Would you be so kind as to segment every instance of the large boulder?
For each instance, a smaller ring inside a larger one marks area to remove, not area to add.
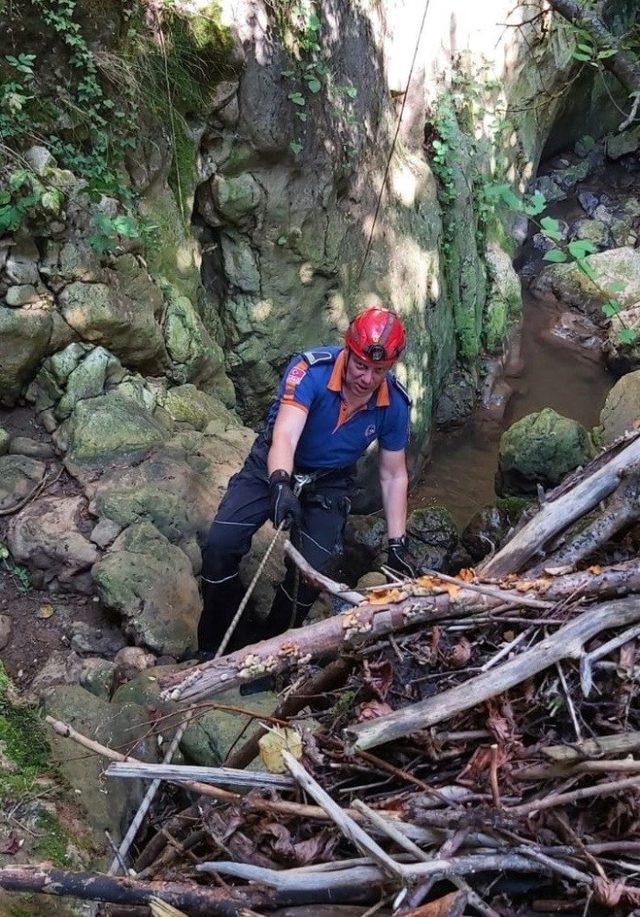
[[[612,388],[607,397],[600,415],[600,422],[603,428],[603,436],[605,443],[610,443],[626,432],[637,430],[640,426],[640,370],[636,370],[621,377]]]
[[[499,465],[495,488],[499,494],[526,495],[536,493],[538,484],[546,488],[559,484],[566,474],[589,461],[594,456],[594,446],[588,431],[577,421],[561,416],[549,407],[540,412],[528,415],[515,423],[504,432],[500,440]]]
[[[35,459],[19,455],[2,455],[0,459],[0,511],[14,506],[29,496],[44,477],[46,472],[46,465],[42,462]]]
[[[51,312],[43,309],[16,309],[0,306],[0,404],[11,406],[16,402],[24,387],[30,380],[36,366],[47,353],[53,329],[53,320]]]
[[[170,376],[175,383],[182,384],[192,382],[201,387],[213,390],[218,386],[226,403],[234,403],[229,391],[230,384],[223,371],[224,356],[220,345],[215,342],[207,330],[189,298],[181,294],[171,284],[165,284],[164,288],[167,301],[164,320],[164,333],[167,350],[171,360]]]
[[[115,271],[109,271],[104,283],[72,282],[66,286],[59,296],[60,310],[66,322],[83,340],[102,345],[113,351],[127,366],[157,373],[165,368],[168,362],[159,318],[163,310],[163,298],[159,289],[141,269],[132,254],[117,258]]]
[[[417,570],[430,569],[445,572],[452,572],[451,565],[454,552],[458,544],[458,531],[449,510],[442,506],[433,506],[427,508],[414,510],[407,519],[407,537],[409,552],[416,562]]]
[[[149,729],[148,712],[146,708],[132,704],[112,704],[77,685],[60,685],[52,688],[44,694],[42,704],[47,714],[68,724],[84,735],[102,744],[146,761],[158,762],[157,744]],[[55,762],[66,782],[73,787],[79,804],[85,809],[88,822],[99,834],[108,829],[117,841],[121,838],[143,797],[146,787],[142,780],[109,780],[103,775],[109,761],[102,756],[91,754],[79,754],[77,744],[52,732],[50,741]]]
[[[184,552],[170,543],[152,524],[146,522],[128,527],[116,540],[106,554],[92,569],[92,575],[99,595],[106,606],[122,616],[124,631],[136,644],[146,646],[157,653],[179,657],[196,650],[196,628],[201,609],[201,604],[191,562]]]
[[[68,452],[68,459],[72,464],[97,466],[102,469],[108,462],[127,457],[133,459],[142,455],[152,446],[162,442],[167,437],[167,427],[162,424],[143,406],[117,389],[97,397],[79,401],[68,420],[57,431],[56,442]]]
[[[31,567],[45,571],[45,579],[55,579],[58,584],[72,585],[75,576],[93,565],[100,558],[97,549],[79,529],[86,505],[84,498],[76,497],[47,497],[30,504],[11,520],[7,534],[8,544],[14,559]]]
[[[586,260],[595,278],[595,283],[584,274],[575,262],[550,265],[543,270],[532,285],[533,292],[540,296],[551,293],[564,304],[573,306],[602,321],[601,307],[608,299],[614,299],[620,303],[623,309],[632,308],[640,299],[640,251],[629,247],[610,250],[589,256]]]
[[[180,749],[189,762],[204,766],[219,766],[240,737],[251,725],[252,718],[234,710],[212,709],[196,715],[187,728],[180,743]],[[140,705],[152,711],[161,711],[165,714],[177,712],[179,708],[174,702],[162,700],[160,696],[159,679],[163,676],[177,670],[178,666],[158,666],[142,673],[117,689],[113,697],[114,703]],[[242,697],[238,688],[216,695],[215,705],[234,707],[244,707],[264,716],[273,715],[278,703],[277,695],[270,691],[254,693],[250,698]]]

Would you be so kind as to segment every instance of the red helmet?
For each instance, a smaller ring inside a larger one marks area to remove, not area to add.
[[[374,305],[367,309],[353,319],[345,334],[345,342],[350,351],[366,363],[391,366],[401,355],[406,345],[406,331],[402,322],[394,312]]]

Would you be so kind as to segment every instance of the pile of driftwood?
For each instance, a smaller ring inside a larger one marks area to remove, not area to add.
[[[640,631],[640,565],[635,528],[640,514],[640,434],[620,441],[539,501],[496,555],[453,578],[434,573],[372,589],[362,596],[323,578],[323,586],[353,605],[345,613],[164,678],[165,697],[184,704],[181,717],[198,715],[219,691],[271,675],[289,679],[274,717],[264,718],[231,752],[224,768],[195,768],[144,764],[97,746],[60,722],[53,727],[114,760],[107,772],[114,780],[143,776],[180,787],[171,803],[153,809],[126,878],[81,875],[38,867],[0,870],[0,886],[128,904],[148,904],[154,897],[190,914],[294,913],[397,914],[443,917],[474,913],[496,915],[640,913],[640,758],[639,658],[636,647]],[[260,754],[273,772],[246,768]]]

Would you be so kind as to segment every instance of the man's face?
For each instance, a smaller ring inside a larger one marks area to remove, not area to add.
[[[357,398],[369,397],[379,387],[390,367],[361,361],[354,353],[349,353],[347,363],[345,375],[345,388]]]

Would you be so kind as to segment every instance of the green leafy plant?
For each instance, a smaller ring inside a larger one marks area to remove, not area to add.
[[[10,176],[5,188],[0,191],[0,233],[16,231],[26,222],[42,218],[46,219],[59,214],[64,204],[64,196],[58,188],[47,186],[32,170],[23,168],[14,171]]]
[[[7,547],[4,543],[0,542],[0,562],[2,566],[14,580],[19,593],[24,594],[28,593],[32,587],[31,577],[27,568],[14,562]]]

